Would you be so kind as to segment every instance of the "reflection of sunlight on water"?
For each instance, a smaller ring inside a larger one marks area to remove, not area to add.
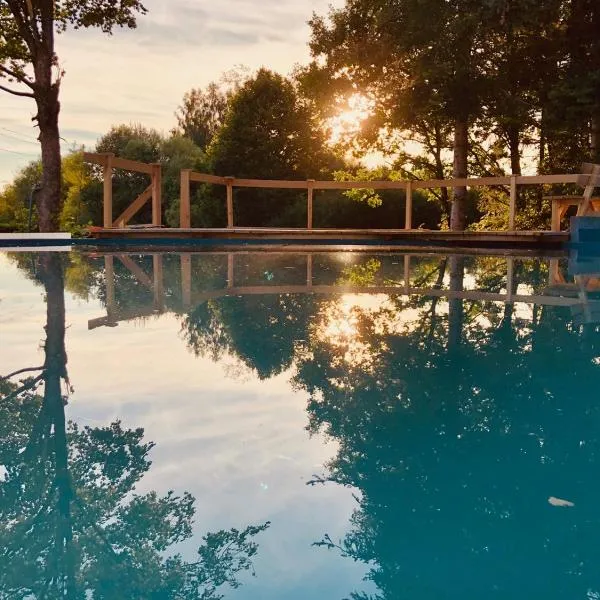
[[[379,336],[387,334],[399,335],[411,329],[411,324],[419,318],[419,310],[409,308],[399,312],[388,294],[355,294],[349,293],[327,303],[323,309],[314,330],[315,339],[321,343],[327,344],[338,351],[334,363],[370,370],[375,366],[377,357],[388,348]]]

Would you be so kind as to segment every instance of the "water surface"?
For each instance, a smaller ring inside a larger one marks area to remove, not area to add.
[[[0,384],[0,598],[188,598],[417,599],[498,597],[600,598],[598,445],[600,364],[598,278],[593,274],[571,276],[565,259],[531,257],[333,253],[140,253],[75,251],[68,253],[0,253],[0,375],[37,366]]]

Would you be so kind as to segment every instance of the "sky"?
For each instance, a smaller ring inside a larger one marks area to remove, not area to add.
[[[149,13],[139,19],[137,30],[117,30],[111,38],[97,31],[69,31],[57,39],[57,55],[66,74],[62,84],[60,124],[64,150],[75,144],[90,146],[114,124],[138,123],[167,132],[175,125],[174,113],[185,92],[218,79],[225,72],[240,65],[254,69],[264,66],[284,74],[289,73],[295,64],[308,61],[309,20],[313,12],[325,15],[329,5],[341,6],[342,0],[169,0],[144,0]],[[31,120],[35,112],[34,101],[0,92],[0,189],[12,180],[17,171],[38,156],[39,148]]]

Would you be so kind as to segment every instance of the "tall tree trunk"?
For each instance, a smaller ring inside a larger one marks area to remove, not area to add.
[[[51,71],[52,67],[52,57],[42,53],[37,62],[35,71],[37,88],[35,95],[42,159],[42,174],[41,187],[36,197],[39,217],[39,231],[44,232],[57,231],[61,204],[61,168],[60,139],[58,121],[60,106],[58,99],[59,89],[59,82],[52,83]]]
[[[36,197],[39,217],[39,231],[44,232],[57,231],[61,202],[61,169],[60,140],[58,122],[60,107],[59,100],[60,74],[53,83],[52,69],[57,65],[54,46],[54,21],[57,2],[45,0],[39,3],[39,25],[41,36],[38,44],[32,49],[35,84],[34,94],[37,107],[37,118],[42,155],[42,175],[41,188]]]
[[[454,139],[454,155],[453,178],[466,178],[468,169],[467,165],[469,145],[468,138],[468,121],[465,119],[457,119],[455,122]],[[451,210],[450,229],[454,231],[464,231],[466,223],[466,205],[467,187],[458,187],[454,189],[452,206]]]
[[[522,175],[520,149],[520,132],[518,126],[509,126],[508,131],[509,150],[510,154],[511,174],[516,175]]]

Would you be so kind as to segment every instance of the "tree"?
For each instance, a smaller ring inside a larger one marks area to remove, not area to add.
[[[279,75],[262,68],[253,78],[246,81],[232,99],[222,127],[208,149],[208,160],[213,172],[220,175],[233,175],[239,177],[277,179],[300,179],[315,178],[327,172],[333,161],[331,154],[327,152],[324,137],[308,107],[303,104],[291,82]],[[294,216],[296,212],[302,210],[298,194],[269,190],[236,190],[236,223],[247,225],[280,225],[287,212]]]
[[[59,122],[60,103],[59,96],[61,81],[64,74],[55,51],[55,34],[64,32],[68,27],[77,28],[97,27],[109,35],[115,27],[136,27],[136,14],[145,14],[146,10],[140,0],[121,0],[118,4],[110,0],[0,0],[0,79],[7,79],[8,85],[0,84],[0,89],[14,95],[34,99],[38,111],[34,119],[38,126],[42,160],[41,186],[36,199],[39,216],[39,229],[44,232],[57,230],[61,204],[61,168]]]
[[[198,88],[193,89],[185,94],[181,106],[177,108],[176,116],[179,130],[186,137],[190,139],[198,146],[203,149],[207,147],[222,126],[230,97],[230,95],[219,88],[218,84],[211,82],[205,90]]]
[[[310,24],[312,29],[311,48],[315,60],[323,64],[333,77],[349,79],[356,89],[376,97],[383,125],[403,129],[419,122],[437,122],[440,127],[451,125],[454,133],[454,178],[467,177],[467,161],[469,150],[468,128],[480,113],[486,90],[486,61],[490,56],[489,25],[497,18],[495,3],[484,3],[467,0],[452,2],[401,0],[385,3],[368,0],[348,0],[343,8],[331,11],[328,20],[314,16]],[[463,229],[465,225],[466,188],[455,188],[450,225],[452,229]]]
[[[174,135],[180,134],[194,142],[202,150],[206,149],[223,124],[231,99],[249,77],[249,70],[243,66],[239,66],[222,74],[218,82],[210,82],[205,89],[195,87],[185,94],[182,103],[177,109],[175,115],[177,119],[178,127],[172,131]]]

